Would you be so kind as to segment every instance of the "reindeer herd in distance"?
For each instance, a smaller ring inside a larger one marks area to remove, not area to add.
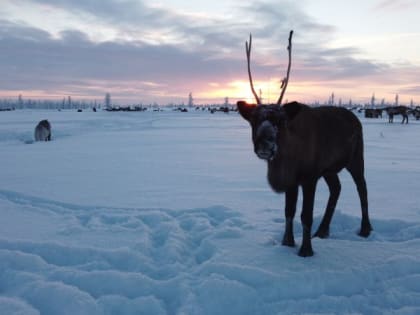
[[[376,119],[383,118],[385,114],[388,120],[389,124],[394,122],[394,116],[401,116],[402,120],[401,123],[408,123],[410,115],[415,120],[420,120],[420,106],[407,106],[403,105],[393,106],[381,106],[359,105],[320,105],[318,102],[313,104],[307,104],[312,107],[333,106],[342,107],[358,113],[364,113],[364,118],[372,118]],[[238,112],[238,109],[236,105],[228,104],[223,105],[208,105],[182,106],[121,106],[113,106],[102,110],[109,112],[143,112],[147,111],[160,112],[169,111],[186,113],[189,112],[197,112],[199,111],[214,114],[219,112],[227,114],[233,112]],[[16,107],[6,107],[4,108],[0,108],[0,112],[14,111]],[[95,106],[90,110],[94,112],[99,111]],[[87,111],[87,109],[76,109],[77,112]]]
[[[420,106],[412,107],[402,105],[398,105],[400,106],[396,106],[377,108],[364,108],[364,118],[382,118],[383,112],[387,113],[388,117],[388,122],[393,124],[394,120],[394,116],[401,115],[402,119],[401,123],[405,123],[408,124],[408,118],[411,114],[415,120],[420,120]]]
[[[331,106],[342,107],[360,113],[364,113],[364,118],[383,118],[383,114],[386,113],[388,117],[388,122],[393,123],[394,116],[402,115],[402,123],[408,123],[408,118],[411,114],[415,120],[420,120],[420,106],[407,106],[403,105],[393,106],[377,106],[379,107],[364,105],[356,105],[352,106],[346,105],[319,105],[319,103],[309,104],[307,105],[313,107]],[[151,111],[155,112],[170,111],[186,113],[189,112],[196,111],[208,112],[212,114],[219,112],[227,114],[231,112],[238,112],[238,109],[236,105],[228,104],[223,105],[206,105],[184,106],[149,106],[151,107],[143,106],[114,106],[103,109],[109,112],[138,112]]]

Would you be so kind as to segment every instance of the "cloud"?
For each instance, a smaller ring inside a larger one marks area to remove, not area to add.
[[[68,11],[78,13],[82,12],[86,13],[115,22],[134,21],[136,20],[141,22],[145,19],[149,22],[155,20],[157,16],[162,14],[159,9],[152,10],[144,5],[142,1],[125,0],[121,1],[107,0],[103,0],[99,1],[95,0],[32,0],[28,2],[37,3],[44,6],[49,6],[55,8],[59,8]]]
[[[216,81],[221,78],[228,80],[233,78],[233,74],[242,66],[242,61],[227,59],[222,60],[211,58],[211,54],[193,52],[166,45],[149,45],[139,42],[109,42],[97,43],[90,41],[85,34],[75,31],[67,31],[60,34],[59,38],[54,38],[47,33],[34,28],[0,22],[0,26],[7,24],[7,28],[0,33],[0,47],[8,47],[2,53],[0,60],[0,71],[8,75],[0,77],[0,84],[3,89],[29,90],[56,89],[64,90],[64,87],[82,88],[85,82],[95,81],[104,83],[119,82],[123,85],[127,82],[145,81],[160,85],[169,93],[179,94],[180,89],[187,93],[197,82],[203,86],[207,85],[207,80]],[[144,89],[151,90],[151,84],[145,84]]]
[[[23,40],[41,41],[45,39],[50,37],[50,34],[47,32],[38,28],[34,28],[26,26],[25,24],[21,24],[15,23],[5,20],[0,19],[0,39],[15,38],[19,38]]]
[[[197,38],[201,33],[208,22],[214,25],[215,18],[205,17],[201,16],[199,23],[194,15],[176,11],[160,7],[154,7],[147,5],[141,0],[122,0],[118,1],[114,0],[51,0],[30,0],[31,3],[35,5],[49,6],[51,9],[62,10],[73,14],[75,18],[87,17],[96,21],[113,27],[118,30],[120,36],[134,38],[138,41],[142,40],[146,42],[154,41],[158,43],[168,44],[166,41],[176,41],[181,44],[184,43],[191,44],[190,38]]]
[[[395,9],[402,10],[407,10],[419,5],[417,1],[413,0],[381,0],[374,8],[374,10],[397,10]]]
[[[411,94],[411,95],[415,94],[420,95],[420,85],[409,85],[411,86],[404,87],[400,89],[400,93]]]

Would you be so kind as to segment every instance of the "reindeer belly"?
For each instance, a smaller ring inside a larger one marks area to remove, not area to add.
[[[337,173],[341,171],[345,167],[348,165],[353,152],[351,139],[346,139],[348,140],[337,141],[337,143],[334,143],[328,146],[333,149],[321,151],[318,160],[318,169],[320,172],[320,177],[328,173]]]

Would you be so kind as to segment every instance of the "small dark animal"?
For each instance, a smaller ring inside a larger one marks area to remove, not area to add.
[[[377,118],[381,117],[382,119],[382,109],[368,108],[369,109],[365,109],[365,118]]]
[[[229,113],[229,107],[225,106],[223,106],[219,108],[219,111],[226,113]]]
[[[412,107],[407,110],[407,115],[412,114],[414,119],[419,120],[420,118],[420,106],[416,106],[415,108]]]
[[[369,219],[368,210],[367,190],[364,174],[363,139],[362,126],[357,117],[347,109],[327,106],[312,108],[302,104],[294,102],[283,105],[272,105],[256,106],[239,100],[237,104],[240,115],[250,123],[252,130],[252,138],[256,155],[260,158],[267,161],[268,169],[268,181],[273,190],[278,193],[286,192],[285,207],[286,226],[282,244],[288,246],[295,246],[293,231],[293,221],[295,214],[298,195],[298,187],[301,186],[303,191],[303,206],[301,216],[303,231],[302,245],[299,251],[299,255],[304,257],[314,255],[311,243],[311,229],[313,221],[313,212],[315,192],[318,179],[323,177],[329,188],[330,194],[325,213],[318,229],[314,236],[325,238],[329,236],[329,227],[341,189],[341,185],[337,174],[344,168],[348,170],[356,184],[361,204],[362,214],[361,228],[358,235],[368,237],[372,229]]]
[[[35,137],[35,141],[50,141],[51,139],[51,126],[48,120],[41,120],[35,128],[34,137]]]
[[[420,120],[420,108],[418,105],[416,108],[412,110],[412,113],[414,117],[416,120]]]
[[[402,123],[406,122],[408,125],[408,107],[399,105],[401,106],[394,106],[385,108],[386,113],[387,112],[389,119],[389,123],[393,123],[394,114],[395,115],[402,115],[403,119],[401,123]]]

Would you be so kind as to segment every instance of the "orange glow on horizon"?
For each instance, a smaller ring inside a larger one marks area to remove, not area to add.
[[[226,84],[224,88],[216,87],[214,84],[210,85],[210,90],[200,93],[200,97],[204,98],[213,99],[220,99],[226,97],[237,100],[243,100],[249,103],[255,103],[255,99],[251,89],[249,81],[241,80],[236,80],[230,82]],[[254,81],[254,87],[257,93],[262,99],[263,103],[272,103],[276,102],[280,94],[280,79],[271,79],[267,81]]]
[[[5,99],[17,100],[18,96],[22,95],[23,99],[44,100],[61,100],[70,96],[75,100],[84,101],[103,101],[106,92],[110,93],[114,102],[118,104],[143,103],[157,103],[162,105],[188,103],[188,93],[192,92],[194,103],[198,105],[205,104],[222,104],[227,96],[229,103],[234,104],[239,100],[243,100],[249,103],[256,103],[248,80],[241,79],[227,82],[210,82],[190,86],[187,81],[181,88],[175,89],[171,85],[145,81],[124,81],[116,83],[110,82],[90,82],[82,87],[78,86],[67,86],[55,91],[43,90],[0,90],[0,98]],[[409,90],[410,86],[405,85],[396,87],[386,84],[350,80],[330,81],[311,81],[290,81],[284,97],[283,102],[296,100],[305,103],[314,103],[325,104],[333,92],[336,105],[341,100],[342,104],[347,104],[351,99],[354,104],[369,104],[374,93],[377,106],[384,100],[386,104],[394,104],[396,94],[399,94],[399,104],[409,105],[412,99],[414,104],[419,105],[420,97],[414,92],[410,93],[398,91]],[[272,78],[268,80],[254,81],[254,86],[257,93],[261,93],[263,103],[276,103],[280,93],[280,79]]]

